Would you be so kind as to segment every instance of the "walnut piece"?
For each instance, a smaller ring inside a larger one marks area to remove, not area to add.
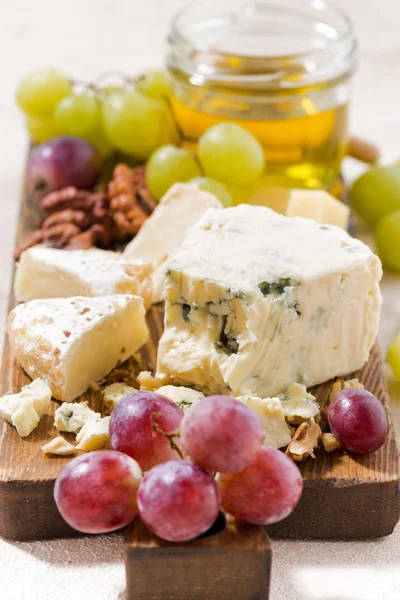
[[[309,422],[302,423],[297,429],[285,452],[289,456],[296,461],[303,461],[309,456],[315,458],[314,450],[318,448],[319,442],[322,434],[320,426],[315,421],[312,417]]]
[[[131,239],[136,234],[155,207],[155,202],[146,187],[144,166],[133,169],[124,164],[118,164],[115,169],[108,187],[108,193],[82,190],[72,186],[51,192],[41,199],[40,206],[44,216],[38,230],[29,235],[15,251],[15,260],[19,260],[21,253],[32,246],[43,243],[55,248],[78,249],[89,249],[94,246],[115,249],[115,244]]]
[[[329,397],[329,401],[332,401],[336,394],[345,389],[352,388],[364,388],[364,386],[357,378],[349,380],[345,380],[339,379],[335,381],[331,389]]]
[[[331,452],[342,447],[338,440],[334,437],[332,433],[324,433],[322,436],[322,443],[324,448],[326,452]]]

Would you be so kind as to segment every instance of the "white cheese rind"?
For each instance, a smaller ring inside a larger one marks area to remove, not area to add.
[[[153,277],[153,304],[162,301],[166,264],[173,257],[180,245],[184,240],[189,230],[205,213],[209,208],[221,208],[222,204],[213,194],[203,191],[196,185],[181,183],[175,183],[163,197],[150,217],[145,221],[137,235],[127,246],[123,254],[127,259],[138,259],[151,264],[154,270]]]
[[[62,299],[34,300],[18,306],[10,313],[8,321],[8,333],[12,351],[16,359],[32,378],[39,377],[49,385],[55,398],[64,401],[71,401],[87,390],[92,381],[98,381],[111,371],[120,361],[124,361],[141,347],[148,340],[148,331],[145,319],[145,311],[142,298],[129,295],[115,295],[100,297],[78,297]]]
[[[92,248],[88,250],[70,250],[54,249],[39,245],[31,248],[23,252],[17,267],[14,289],[15,296],[18,302],[23,302],[35,299],[62,298],[77,296],[101,296],[117,294],[130,294],[142,296],[147,307],[151,304],[152,284],[151,280],[152,270],[151,266],[140,261],[132,261],[124,258],[119,253]]]
[[[309,219],[284,217],[266,208],[242,205],[235,208],[209,211],[192,230],[168,268],[165,290],[166,307],[164,332],[159,345],[157,377],[168,377],[176,384],[193,385],[206,393],[229,393],[235,396],[250,394],[264,398],[273,396],[283,391],[293,382],[300,382],[308,387],[356,370],[364,366],[377,335],[381,302],[379,283],[382,273],[380,260],[363,243],[352,238],[339,227],[321,225]]]

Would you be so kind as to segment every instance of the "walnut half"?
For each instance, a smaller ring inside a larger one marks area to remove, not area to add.
[[[309,422],[303,422],[297,429],[285,452],[289,456],[296,461],[303,461],[309,456],[315,458],[314,450],[318,448],[322,433],[319,425],[315,421],[312,417]]]

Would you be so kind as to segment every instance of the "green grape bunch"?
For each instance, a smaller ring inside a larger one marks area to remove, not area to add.
[[[180,135],[170,111],[168,100],[172,90],[172,83],[168,73],[160,70],[150,70],[135,78],[119,75],[119,85],[99,85],[100,77],[95,83],[83,83],[74,81],[64,73],[54,68],[47,68],[35,71],[27,75],[19,85],[16,96],[17,103],[25,114],[25,125],[33,143],[41,143],[63,135],[79,137],[91,143],[103,158],[107,158],[117,151],[125,153],[139,160],[147,160],[153,151],[165,144],[180,144]]]

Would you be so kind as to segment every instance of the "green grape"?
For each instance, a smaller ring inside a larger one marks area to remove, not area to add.
[[[136,83],[136,88],[141,92],[157,100],[162,100],[168,98],[172,91],[172,82],[168,72],[161,70],[148,70],[140,76]]]
[[[233,201],[231,195],[224,185],[214,179],[206,177],[198,177],[190,180],[189,183],[197,184],[200,189],[207,191],[215,195],[220,201],[224,207],[229,207],[233,205]]]
[[[59,132],[54,121],[53,116],[43,117],[34,117],[30,115],[26,115],[26,127],[30,136],[31,140],[35,143],[41,143],[49,140],[59,135]]]
[[[394,212],[385,216],[380,220],[375,229],[374,235],[378,253],[384,265],[390,269],[397,271],[400,271],[400,209]]]
[[[180,145],[181,141],[181,137],[171,113],[169,106],[165,103],[163,103],[166,107],[166,111],[164,120],[159,140],[157,146],[159,147],[170,144],[175,145]]]
[[[30,115],[39,117],[51,114],[62,99],[71,93],[72,89],[71,81],[66,75],[54,69],[42,69],[33,72],[26,76],[20,84],[17,90],[16,98],[19,106],[22,110]]]
[[[81,94],[77,95],[71,94],[63,99],[58,105],[55,111],[55,121],[57,126],[61,133],[79,137],[83,137],[89,132],[97,129],[101,121],[101,114],[99,102],[94,96],[86,94]]]
[[[186,182],[190,179],[200,176],[200,170],[194,155],[188,150],[169,145],[160,148],[152,154],[147,164],[146,175],[146,181],[152,195],[158,200],[163,196],[174,183],[179,182]]]
[[[167,109],[165,105],[150,98],[135,90],[121,90],[106,95],[103,100],[103,120],[105,132],[111,143],[116,149],[143,160],[147,159],[155,149],[159,146],[167,113]]]
[[[97,128],[89,132],[83,136],[85,140],[92,144],[92,145],[104,159],[108,158],[115,152],[109,140],[104,131],[102,124],[100,124]]]
[[[233,123],[220,123],[207,130],[199,140],[198,148],[199,158],[206,175],[214,178],[224,183],[243,188],[251,186],[263,173],[265,164],[263,148],[256,138],[248,131]]]
[[[377,166],[373,167],[354,182],[350,190],[350,202],[352,207],[362,218],[371,223],[375,223],[384,216],[400,208],[400,164],[395,164],[390,166],[382,167]]]
[[[391,368],[393,373],[398,380],[400,380],[400,334],[394,338],[389,346],[387,356],[387,360]]]

